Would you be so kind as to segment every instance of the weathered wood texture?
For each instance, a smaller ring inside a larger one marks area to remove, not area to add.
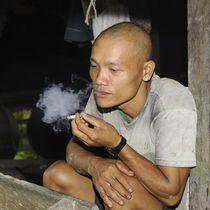
[[[0,209],[5,210],[48,210],[46,209],[55,210],[91,210],[95,210],[99,209],[96,206],[86,202],[52,191],[40,186],[21,180],[13,178],[14,177],[4,175],[0,173]]]
[[[189,86],[194,96],[196,102],[198,113],[198,123],[197,146],[197,166],[192,172],[191,177],[190,188],[191,186],[190,195],[190,210],[210,210],[210,0],[188,0],[188,66]]]

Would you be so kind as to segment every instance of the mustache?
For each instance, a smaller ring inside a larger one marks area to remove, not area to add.
[[[107,93],[111,93],[112,91],[106,87],[104,86],[98,85],[94,85],[93,83],[93,87],[92,85],[94,91],[103,92]]]

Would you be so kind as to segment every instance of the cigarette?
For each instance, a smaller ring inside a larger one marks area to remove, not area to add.
[[[71,120],[75,118],[75,114],[71,115],[68,115],[67,118],[69,120]]]

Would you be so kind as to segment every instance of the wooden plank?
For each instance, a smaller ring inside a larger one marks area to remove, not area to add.
[[[194,96],[196,102],[198,114],[198,119],[197,148],[197,166],[192,172],[190,182],[190,210],[210,210],[210,0],[188,0],[188,70],[189,86]]]
[[[9,210],[45,210],[49,208],[52,210],[60,210],[58,209],[66,210],[70,210],[68,209],[75,210],[79,209],[82,210],[99,210],[96,206],[87,202],[79,200],[75,198],[49,190],[43,187],[21,180],[17,179],[13,177],[4,175],[0,173],[0,209]]]

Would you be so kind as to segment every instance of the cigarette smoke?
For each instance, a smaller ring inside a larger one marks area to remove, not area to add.
[[[83,110],[85,105],[84,102],[88,97],[91,89],[91,83],[90,83],[85,80],[74,75],[73,75],[71,79],[72,84],[76,82],[77,82],[77,85],[82,82],[86,81],[86,87],[81,90],[77,91],[69,87],[64,87],[63,83],[57,84],[51,84],[49,87],[45,88],[42,94],[40,94],[40,98],[37,103],[36,106],[42,110],[43,110],[44,115],[42,119],[42,121],[48,124],[52,125],[54,131],[57,132],[61,131],[64,129],[68,129],[69,127],[67,116]]]

